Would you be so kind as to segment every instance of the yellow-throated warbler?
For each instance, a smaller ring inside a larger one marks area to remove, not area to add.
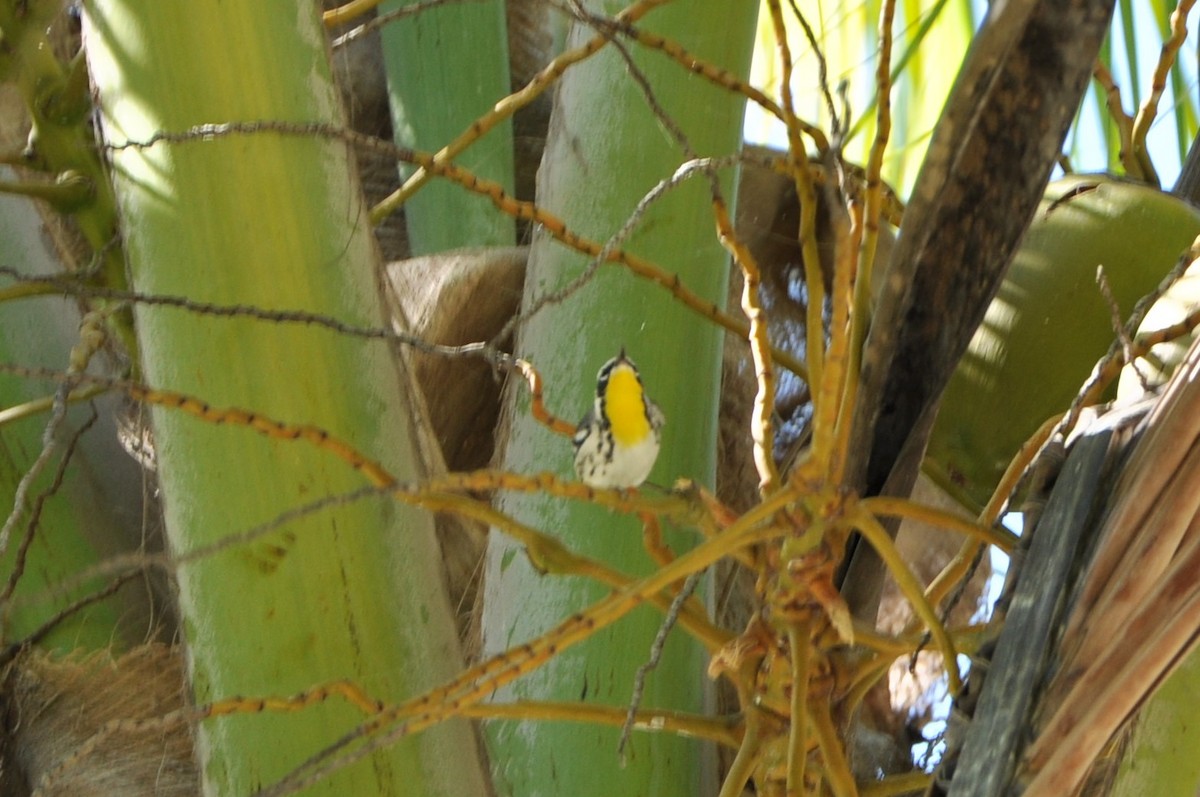
[[[584,483],[597,488],[625,488],[636,487],[645,481],[659,453],[661,432],[665,419],[663,413],[645,394],[638,370],[622,349],[620,354],[606,363],[599,371],[594,406],[579,424],[574,436],[576,474]]]

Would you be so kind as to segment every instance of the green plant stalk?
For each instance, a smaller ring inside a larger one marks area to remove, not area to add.
[[[109,553],[128,547],[140,537],[141,487],[135,462],[117,447],[111,416],[113,401],[104,401],[96,425],[79,442],[59,492],[46,501],[10,606],[4,606],[0,644],[22,641],[64,607],[105,585],[96,580],[46,602],[37,598],[46,591],[57,588],[63,580]],[[65,370],[70,349],[77,339],[79,316],[74,307],[55,296],[0,303],[0,361]],[[57,625],[40,643],[43,648],[64,654],[77,649],[97,650],[139,642],[147,633],[149,610],[143,585],[139,583]],[[0,196],[0,264],[18,264],[22,271],[41,274],[57,273],[63,268],[46,244],[41,218],[28,200]],[[42,450],[42,434],[51,417],[46,413],[0,425],[0,505],[5,519],[13,509],[17,486]],[[50,486],[71,434],[89,420],[90,412],[85,406],[70,409],[58,434],[58,453],[34,484],[0,566],[0,589],[12,578],[34,504]],[[32,383],[6,374],[0,377],[0,410],[53,394],[56,384]]]
[[[1124,169],[1121,150],[1121,135],[1118,129],[1117,122],[1109,112],[1107,95],[1104,89],[1097,81],[1093,80],[1091,84],[1099,118],[1099,124],[1105,138],[1108,165],[1107,170],[1115,174],[1122,173]],[[1112,68],[1113,63],[1112,38],[1111,33],[1103,42],[1097,59]]]
[[[1197,130],[1196,105],[1187,84],[1187,80],[1181,71],[1177,63],[1170,71],[1170,80],[1171,90],[1175,103],[1172,116],[1176,130],[1179,160],[1181,164],[1186,161],[1187,153],[1192,141],[1192,131]]]
[[[259,542],[233,547],[178,569],[176,575],[191,681],[198,704],[238,695],[285,695],[335,679],[350,679],[378,699],[391,703],[448,679],[461,665],[430,517],[381,498],[337,507],[290,522]],[[311,311],[369,327],[386,324],[376,281],[377,256],[344,143],[262,133],[117,149],[112,159],[133,283],[138,291],[188,296],[202,301]],[[263,120],[344,124],[315,7],[276,2],[222,4],[100,0],[88,5],[86,40],[106,141],[116,144],[205,123]],[[400,369],[388,347],[349,340],[327,331],[142,306],[135,317],[149,384],[190,393],[215,406],[245,408],[279,420],[316,425],[383,463],[399,480],[413,479],[417,468]],[[156,449],[170,548],[180,555],[274,518],[287,509],[364,485],[364,478],[339,460],[304,443],[268,439],[244,427],[216,424],[157,408],[153,412]],[[362,720],[357,710],[332,700],[296,713],[237,716],[203,722],[197,730],[206,794],[245,795],[273,783]],[[470,726],[458,720],[384,750],[302,792],[337,795],[479,795],[484,780]]]
[[[597,369],[623,345],[641,369],[648,392],[667,414],[662,453],[650,481],[665,486],[683,475],[711,485],[715,472],[715,440],[722,337],[647,283],[606,264],[584,288],[537,313],[521,330],[518,351],[542,370],[551,411],[578,418],[592,405]],[[604,240],[619,230],[643,195],[673,174],[685,157],[652,111],[621,56],[609,48],[564,75],[539,177],[538,201],[578,233]],[[635,734],[626,767],[619,766],[617,730],[584,724],[490,722],[486,726],[497,791],[504,795],[538,794],[553,782],[559,793],[576,795],[651,794],[662,797],[711,793],[713,771],[701,744],[664,734]],[[628,706],[635,670],[647,661],[662,615],[642,608],[499,694],[498,699],[578,700]],[[485,572],[484,647],[489,654],[523,642],[607,593],[604,587],[578,579],[538,577],[519,548],[493,536]],[[700,176],[653,205],[625,246],[676,274],[697,292],[722,305],[727,288],[727,259],[716,238],[707,181]],[[632,50],[633,59],[653,88],[654,97],[700,155],[721,155],[739,148],[743,102],[702,82],[656,54]],[[500,508],[561,538],[571,548],[635,575],[653,568],[642,546],[639,522],[594,507],[533,496],[504,495]],[[644,27],[670,36],[691,51],[742,76],[748,71],[756,10],[749,4],[668,5],[645,19]],[[649,675],[643,707],[703,712],[706,702],[705,650],[675,628],[658,668]],[[510,471],[571,473],[572,446],[531,420],[524,390],[510,393],[507,409],[511,423],[501,464]],[[577,279],[586,261],[543,236],[536,237],[526,284],[525,307]],[[589,27],[575,27],[567,47],[595,34]],[[681,533],[670,538],[678,549],[693,546],[695,538]],[[614,14],[621,4],[590,4],[589,9]],[[733,173],[721,175],[726,198],[732,198]]]
[[[497,0],[469,3],[452,3],[394,21],[381,30],[393,118],[394,140],[398,145],[435,152],[452,140],[510,91],[504,2]],[[458,186],[434,180],[404,205],[412,255],[420,255],[469,246],[512,246],[516,240],[513,220]],[[500,183],[511,195],[513,184],[513,142],[511,122],[506,120],[456,160],[477,175]],[[393,0],[380,5],[381,14],[405,5],[408,0]],[[406,166],[402,173],[406,178],[414,169]]]
[[[961,62],[970,44],[975,28],[970,4],[937,0],[930,5],[906,0],[902,4],[903,20],[895,25],[896,53],[890,75],[893,87],[892,119],[894,144],[884,161],[883,179],[904,195],[909,191],[923,160],[930,134],[938,118]],[[861,17],[839,6],[827,7],[825,21],[817,30],[826,57],[832,91],[839,76],[855,74],[851,88],[869,86],[871,93],[860,106],[853,107],[847,137],[847,156],[864,164],[873,139],[878,99],[871,73],[878,49],[878,20],[883,3],[875,2],[863,7]],[[808,46],[800,35],[793,34],[790,42],[794,57],[801,58],[796,72],[811,90],[817,89],[815,60],[807,56]],[[939,54],[936,59],[923,55],[927,51]]]
[[[56,14],[61,13],[62,4],[53,0],[0,0],[0,33],[3,39],[3,53],[0,57],[0,79],[11,82],[18,90],[33,124],[30,139],[32,158],[25,165],[45,173],[49,177],[83,179],[90,190],[84,201],[75,201],[59,209],[71,212],[80,233],[94,252],[103,252],[99,266],[105,283],[116,289],[125,285],[124,261],[120,245],[114,245],[117,223],[115,199],[101,160],[93,147],[87,117],[91,104],[78,101],[79,85],[69,70],[57,60],[46,30]],[[114,313],[109,318],[109,325],[129,354],[135,358],[136,352],[128,313]],[[74,113],[63,113],[69,107]]]
[[[1137,55],[1138,51],[1135,14],[1131,0],[1119,0],[1118,5],[1121,21],[1121,33],[1124,45],[1125,59],[1129,77],[1129,98],[1135,111],[1140,104],[1144,87],[1141,81]]]

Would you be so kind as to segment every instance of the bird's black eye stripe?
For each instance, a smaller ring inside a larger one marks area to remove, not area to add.
[[[598,376],[597,389],[597,396],[603,398],[606,392],[607,386],[610,379],[612,369],[615,364],[616,360],[610,360],[601,370]]]

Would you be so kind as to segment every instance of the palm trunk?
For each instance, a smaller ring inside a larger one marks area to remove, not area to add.
[[[239,695],[285,695],[335,679],[349,679],[389,704],[446,679],[461,666],[430,518],[383,497],[339,505],[285,524],[269,535],[178,568],[178,592],[191,679],[197,703]],[[365,326],[385,326],[377,280],[377,257],[346,145],[338,142],[264,132],[119,149],[111,156],[134,287],[141,292],[188,297],[196,301],[310,311]],[[89,5],[86,32],[88,55],[100,102],[104,138],[111,144],[145,141],[159,131],[181,132],[197,124],[257,120],[342,123],[316,10],[282,3],[195,4],[99,1]],[[242,407],[285,422],[316,425],[380,462],[402,481],[418,477],[402,376],[389,349],[310,328],[142,306],[136,316],[143,372],[148,383],[197,396],[217,407]],[[310,501],[364,486],[364,477],[330,455],[302,443],[268,439],[248,429],[199,421],[178,412],[154,410],[153,422],[170,549],[182,556]],[[298,713],[208,720],[197,731],[207,792],[242,796],[275,781],[363,719],[356,709],[328,701]],[[466,723],[451,723],[375,754],[304,793],[478,795],[484,790],[473,735]]]
[[[597,369],[623,345],[640,367],[648,392],[667,413],[663,451],[650,481],[666,487],[683,475],[711,486],[715,472],[715,443],[721,337],[717,329],[685,310],[661,289],[618,266],[605,264],[593,279],[563,302],[545,307],[520,329],[517,351],[543,371],[551,410],[575,418],[591,406]],[[537,192],[537,203],[563,219],[570,230],[603,241],[617,232],[645,194],[689,158],[655,114],[621,54],[611,47],[567,72],[559,85]],[[713,770],[700,744],[668,735],[636,736],[626,767],[618,766],[617,729],[586,725],[494,723],[486,728],[494,761],[522,763],[497,767],[497,788],[507,795],[535,794],[549,782],[574,795],[628,794],[697,795],[711,786]],[[662,616],[648,611],[635,614],[553,660],[535,676],[503,692],[502,698],[577,700],[623,706],[630,700],[634,673],[647,659]],[[538,577],[512,543],[494,534],[486,574],[484,648],[491,653],[542,633],[549,623],[604,596],[606,588],[577,578]],[[702,296],[723,306],[727,286],[728,260],[716,239],[707,180],[701,175],[653,205],[626,246],[679,278]],[[662,56],[626,42],[639,74],[648,81],[655,102],[682,128],[694,153],[707,156],[739,151],[743,98],[705,84]],[[558,536],[570,549],[597,558],[628,574],[645,574],[650,568],[637,521],[589,505],[567,504],[541,496],[504,495],[503,511]],[[669,35],[689,50],[742,76],[748,70],[756,13],[754,4],[685,4],[660,9],[640,24]],[[648,684],[641,706],[701,712],[708,702],[705,649],[676,630]],[[506,406],[511,418],[502,465],[511,471],[571,473],[571,443],[549,434],[529,418],[522,391],[515,392]],[[587,260],[540,233],[534,241],[524,300],[526,308],[578,278]],[[577,25],[566,44],[570,49],[597,35],[591,27]],[[589,3],[587,10],[615,14],[614,4]],[[721,175],[726,197],[732,197],[732,169]],[[680,535],[670,541],[685,548],[696,541]]]

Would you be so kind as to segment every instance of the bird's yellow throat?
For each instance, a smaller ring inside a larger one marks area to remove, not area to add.
[[[652,431],[646,411],[643,395],[643,388],[634,370],[627,365],[621,364],[613,368],[610,374],[605,394],[605,404],[613,436],[616,442],[623,445],[634,445],[645,439]]]

